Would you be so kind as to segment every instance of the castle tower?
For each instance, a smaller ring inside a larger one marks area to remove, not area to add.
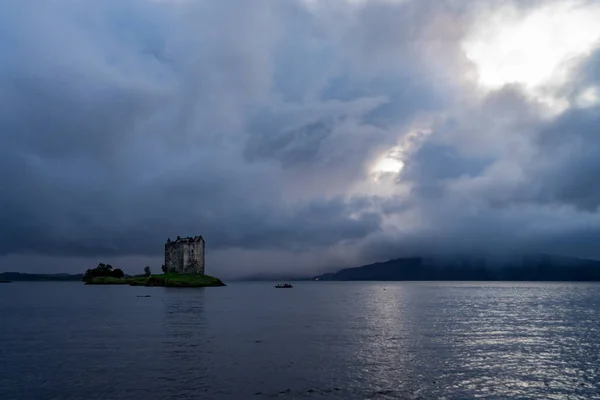
[[[168,239],[165,245],[165,266],[169,272],[173,270],[179,273],[192,274],[204,274],[205,268],[204,256],[205,252],[205,242],[202,236],[198,236],[182,238],[178,236],[174,242]]]

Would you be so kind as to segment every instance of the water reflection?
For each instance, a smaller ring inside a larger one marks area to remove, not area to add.
[[[200,337],[202,337],[207,325],[207,321],[204,313],[205,307],[205,289],[186,290],[165,288],[165,294],[163,298],[163,310],[164,319],[163,323],[165,334],[167,339],[172,339],[172,343],[176,343],[188,340],[193,343]]]
[[[175,391],[184,397],[207,391],[210,386],[208,364],[205,359],[210,354],[211,342],[208,332],[208,326],[205,311],[205,290],[171,289],[165,287],[162,299],[163,319],[162,352],[156,356],[160,357],[162,372],[158,380],[163,386]]]
[[[448,369],[442,378],[451,386],[452,392],[473,397],[512,398],[518,397],[561,398],[565,397],[587,399],[598,395],[597,389],[598,377],[593,373],[586,377],[585,371],[593,370],[598,361],[598,340],[587,341],[591,336],[599,334],[598,323],[584,317],[591,313],[598,314],[598,309],[585,298],[594,287],[583,284],[574,290],[573,286],[546,284],[528,284],[510,285],[506,284],[472,292],[467,296],[459,296],[455,293],[447,292],[456,308],[452,318],[439,335],[455,339],[448,343],[453,352],[453,358],[459,361],[453,369]],[[566,365],[578,366],[565,369]]]
[[[360,361],[359,380],[368,381],[372,389],[376,392],[382,393],[398,391],[405,385],[409,376],[409,366],[411,357],[410,350],[405,346],[409,335],[403,320],[403,302],[404,288],[400,286],[387,287],[383,284],[374,284],[364,291],[361,300],[364,304],[359,308],[364,311],[359,316],[359,320],[356,326],[360,333],[355,335],[356,340],[361,344],[361,350],[355,355]],[[382,363],[383,358],[388,362]]]

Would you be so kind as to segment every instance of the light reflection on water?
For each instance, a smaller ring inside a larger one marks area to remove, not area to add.
[[[234,283],[227,287],[196,290],[132,287],[88,287],[75,283],[14,283],[0,287],[0,399],[166,399],[232,399],[295,398],[362,399],[428,398],[441,399],[478,398],[600,399],[600,284],[495,283],[418,283],[298,282],[292,290],[275,290],[270,283]],[[151,294],[151,298],[137,298],[141,294]]]

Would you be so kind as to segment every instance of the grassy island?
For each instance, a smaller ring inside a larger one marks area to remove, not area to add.
[[[200,274],[182,274],[175,272],[168,272],[161,274],[151,274],[149,266],[145,268],[145,275],[126,276],[121,269],[114,269],[110,264],[99,264],[96,268],[87,270],[82,279],[86,285],[119,285],[142,286],[184,287],[207,287],[226,286],[223,282],[217,278],[208,275]]]
[[[168,273],[167,274],[153,275],[147,276],[143,275],[139,276],[131,276],[119,278],[105,276],[95,277],[85,282],[86,285],[119,285],[142,286],[184,287],[207,287],[226,286],[220,279],[208,275]]]

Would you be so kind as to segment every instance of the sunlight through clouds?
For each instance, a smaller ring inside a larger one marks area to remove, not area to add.
[[[419,124],[415,123],[406,133],[402,135],[397,145],[393,147],[379,157],[373,164],[371,168],[371,172],[372,178],[376,181],[381,181],[383,176],[391,174],[396,175],[402,171],[405,165],[405,159],[409,157],[411,153],[415,151],[426,137],[431,134],[431,121],[426,122],[422,121]]]
[[[373,169],[374,172],[392,172],[397,173],[402,169],[404,165],[402,161],[391,156],[385,156],[377,162]]]
[[[564,79],[561,69],[570,59],[590,53],[598,44],[600,37],[600,6],[591,7],[572,2],[550,4],[520,16],[511,6],[496,12],[490,17],[482,19],[463,44],[466,55],[477,67],[480,86],[494,88],[513,83],[521,84],[530,90],[536,87],[553,83],[558,79]]]

